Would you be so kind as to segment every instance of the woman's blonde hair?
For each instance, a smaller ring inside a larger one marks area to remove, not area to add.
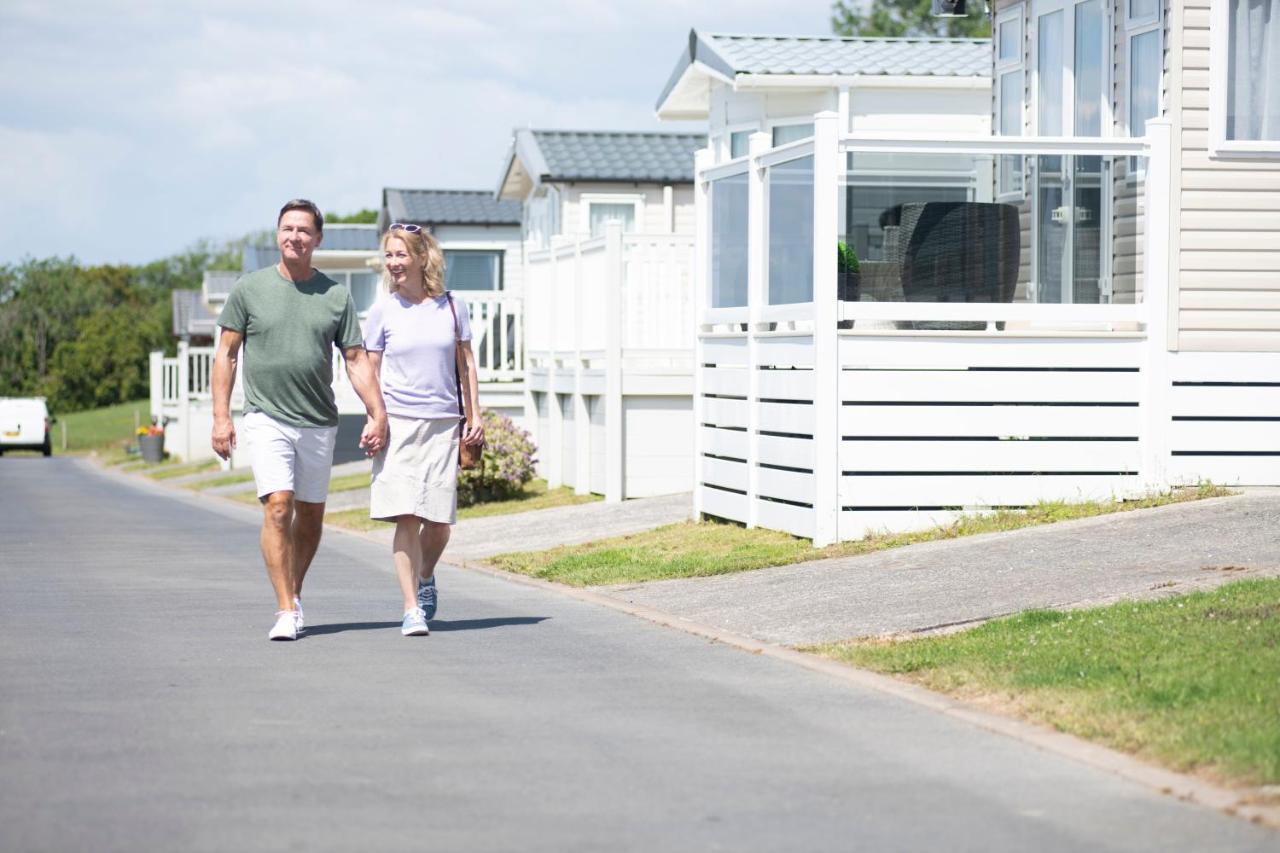
[[[381,244],[384,255],[389,241],[393,239],[402,241],[408,253],[416,259],[422,270],[424,286],[428,297],[437,297],[445,293],[444,277],[445,263],[443,253],[434,237],[424,229],[410,231],[402,228],[386,231],[382,238]],[[382,277],[383,284],[387,291],[394,293],[398,288],[387,270],[384,262]]]

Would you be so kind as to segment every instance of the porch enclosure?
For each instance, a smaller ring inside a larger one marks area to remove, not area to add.
[[[1133,496],[1195,475],[1190,468],[1170,474],[1167,268],[1169,124],[1153,120],[1143,140],[1060,137],[889,138],[840,132],[836,113],[819,113],[813,139],[772,148],[765,134],[753,135],[748,155],[714,166],[702,151],[695,174],[698,232],[695,402],[698,512],[811,537],[817,545],[860,537],[871,531],[928,527],[967,512],[1061,500]]]
[[[209,437],[212,426],[212,405],[211,382],[214,347],[193,347],[179,341],[176,357],[166,357],[160,352],[150,353],[150,397],[152,414],[161,414],[169,420],[166,430],[166,451],[187,461],[213,458]],[[462,295],[467,302],[481,390],[481,405],[523,419],[522,381],[524,368],[523,341],[524,328],[523,301],[520,295],[463,290]],[[341,353],[335,349],[333,356],[333,385],[340,414],[363,414],[365,409],[349,383]],[[232,411],[239,412],[244,405],[240,370],[232,394]]]
[[[693,431],[693,235],[624,233],[620,220],[608,221],[603,235],[588,239],[554,239],[550,248],[526,254],[526,377],[528,417],[538,445],[540,470],[552,486],[571,485],[579,494],[600,493],[610,500],[683,491],[692,487]]]

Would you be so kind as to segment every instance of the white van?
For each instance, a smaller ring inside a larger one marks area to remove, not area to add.
[[[46,456],[50,456],[52,452],[50,436],[50,420],[44,397],[35,398],[0,398],[0,454],[9,449],[19,449],[40,450]]]

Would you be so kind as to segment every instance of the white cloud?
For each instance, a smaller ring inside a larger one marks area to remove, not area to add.
[[[360,5],[334,0],[183,2],[159,4],[137,0],[67,0],[58,4],[11,0],[0,8],[0,191],[0,262],[72,251],[89,261],[152,260],[204,237],[229,237],[267,225],[281,200],[296,195],[314,196],[329,211],[377,206],[382,186],[493,187],[513,127],[654,129],[653,104],[692,27],[715,31],[820,32],[827,30],[828,0],[781,4],[773,0],[708,0],[691,7],[677,0],[543,0],[445,0],[427,5]],[[75,247],[65,245],[68,228],[78,235]]]

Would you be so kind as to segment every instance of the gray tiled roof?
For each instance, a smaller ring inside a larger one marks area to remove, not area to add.
[[[178,337],[212,337],[217,317],[205,303],[200,290],[173,290],[171,294],[173,334]]]
[[[201,295],[205,301],[224,302],[234,286],[243,273],[236,271],[206,270],[203,275]],[[256,266],[251,269],[261,268]],[[265,266],[269,264],[261,264]]]
[[[734,83],[739,75],[768,76],[857,76],[988,77],[991,63],[990,39],[906,38],[864,38],[860,37],[706,34],[693,30],[658,100],[659,117],[687,119],[707,117],[709,88],[716,82]]]
[[[529,131],[545,164],[546,174],[540,176],[545,180],[680,182],[693,182],[694,152],[706,145],[705,134],[671,133],[552,131],[534,130]]]
[[[426,225],[466,224],[519,225],[521,220],[521,206],[519,202],[495,200],[492,193],[481,190],[425,190],[388,188],[383,191],[384,216],[390,217],[388,222],[400,221]]]
[[[326,224],[319,250],[332,251],[376,251],[379,247],[379,233],[376,224]]]
[[[935,76],[984,76],[990,73],[990,41],[985,39],[909,38],[878,38],[767,36],[708,34],[704,38],[737,74],[807,74]]]

